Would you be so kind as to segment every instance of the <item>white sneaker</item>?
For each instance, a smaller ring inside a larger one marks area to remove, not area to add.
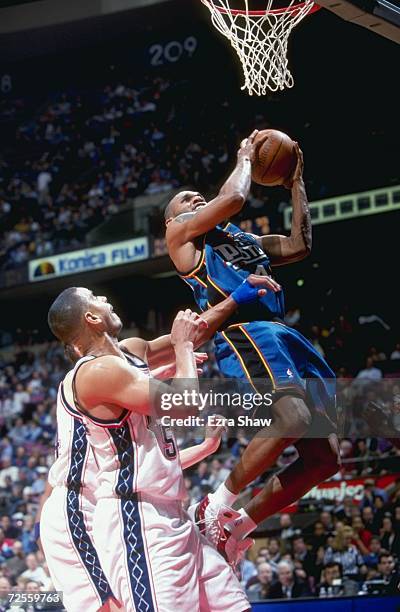
[[[244,559],[246,551],[256,542],[251,537],[247,537],[238,541],[233,535],[228,532],[229,535],[225,543],[224,550],[224,556],[228,562],[233,568]]]
[[[188,512],[192,520],[214,548],[232,565],[236,565],[240,556],[252,545],[253,541],[250,537],[239,541],[224,527],[229,523],[240,517],[240,513],[225,505],[213,506],[207,494],[200,502],[189,507]]]

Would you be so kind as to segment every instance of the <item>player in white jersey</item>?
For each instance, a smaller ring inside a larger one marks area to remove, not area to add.
[[[243,611],[249,607],[232,572],[215,551],[202,542],[196,529],[182,510],[181,500],[184,493],[181,467],[173,438],[155,423],[149,424],[149,382],[137,358],[124,355],[123,347],[143,357],[147,355],[153,362],[170,357],[172,346],[177,358],[177,378],[197,378],[191,342],[201,343],[234,310],[241,299],[254,299],[259,291],[247,282],[241,291],[204,315],[209,324],[208,330],[202,332],[197,314],[182,313],[175,321],[175,335],[147,343],[139,339],[131,339],[118,344],[117,337],[122,323],[104,297],[96,298],[89,290],[73,288],[62,293],[49,311],[49,323],[56,336],[85,356],[64,383],[64,398],[72,414],[80,414],[85,425],[99,470],[93,536],[105,573],[118,600],[122,601],[127,609],[169,610],[178,603],[182,611],[191,609]],[[269,280],[256,278],[254,284],[265,287]],[[219,594],[216,581],[223,591],[225,599]],[[214,593],[210,602],[210,586]]]
[[[82,429],[82,417],[76,413],[72,413],[66,402],[62,382],[59,388],[57,402],[57,430],[56,459],[49,472],[48,483],[37,518],[42,523],[41,540],[55,589],[63,592],[64,605],[69,612],[77,611],[94,612],[100,609],[104,612],[120,609],[120,605],[115,600],[103,571],[93,543],[92,530],[92,520],[96,503],[96,493],[98,467],[87,441],[86,431]],[[219,445],[222,427],[210,427],[203,443],[179,452],[183,470],[216,451]],[[173,372],[173,365],[170,364],[152,373],[159,377],[164,377]],[[200,364],[204,359],[204,354],[197,354],[196,359]],[[84,469],[75,470],[83,459]]]
[[[92,528],[93,517],[96,501],[95,493],[97,468],[92,451],[87,439],[86,428],[81,417],[72,413],[66,408],[61,384],[57,401],[57,428],[56,459],[49,472],[47,493],[50,494],[43,505],[40,516],[40,538],[54,587],[63,593],[64,606],[68,612],[97,612],[100,608],[103,612],[119,608],[103,570],[93,541]]]

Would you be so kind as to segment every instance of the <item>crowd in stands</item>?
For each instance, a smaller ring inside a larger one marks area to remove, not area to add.
[[[142,86],[119,83],[88,92],[61,93],[53,96],[38,108],[25,109],[28,117],[17,127],[11,153],[1,161],[2,179],[0,183],[0,219],[4,232],[0,244],[2,267],[9,268],[21,264],[31,257],[48,255],[84,245],[86,233],[131,202],[137,195],[162,193],[180,185],[191,184],[209,188],[225,175],[228,165],[228,153],[225,145],[213,145],[209,151],[203,143],[191,139],[188,121],[179,104],[181,82],[172,83],[164,78],[156,78]],[[10,108],[2,111],[2,120],[10,116]]]
[[[206,192],[218,184],[231,166],[235,147],[242,135],[238,126],[229,122],[229,100],[214,96],[212,118],[207,115],[206,100],[192,99],[188,104],[188,83],[163,76],[135,83],[131,79],[87,90],[70,90],[52,94],[40,102],[9,96],[0,103],[0,123],[15,126],[4,155],[0,159],[0,269],[11,269],[33,258],[84,246],[88,232],[133,202],[140,194],[168,193],[172,188],[190,184]],[[400,453],[396,445],[366,425],[358,411],[365,400],[390,414],[390,424],[400,431],[400,386],[392,376],[400,371],[400,343],[389,342],[358,351],[365,363],[355,362],[354,342],[360,337],[360,323],[343,314],[332,319],[305,318],[301,307],[288,309],[285,323],[304,332],[340,376],[340,399],[351,425],[341,443],[343,466],[333,480],[364,478],[363,495],[360,500],[346,495],[340,499],[308,499],[295,514],[281,513],[279,526],[264,527],[247,557],[238,565],[238,575],[251,600],[366,593],[374,589],[395,593],[400,555],[400,480],[378,487],[376,478],[400,471]],[[54,455],[56,397],[58,385],[69,366],[61,346],[30,333],[16,337],[1,331],[0,382],[0,612],[7,609],[5,595],[10,589],[31,592],[52,589],[48,569],[34,536],[34,518]],[[197,501],[223,481],[250,441],[243,431],[234,439],[224,436],[219,452],[186,472],[187,505]],[[265,216],[265,193],[254,191],[249,199],[250,218],[242,222],[244,230],[269,233],[269,218]],[[270,471],[253,484],[256,488],[274,471],[297,459],[295,447],[287,448]],[[211,345],[203,376],[220,377]],[[197,112],[203,126],[210,123],[208,130],[194,129],[193,114]],[[202,434],[196,431],[184,445],[200,442]],[[260,129],[269,125],[261,115],[254,121]],[[285,199],[275,209],[280,214],[287,204]],[[307,521],[297,521],[299,514],[307,515]],[[323,197],[314,184],[314,195]]]
[[[4,96],[0,111],[0,123],[9,136],[2,144],[2,154],[0,158],[0,221],[3,231],[0,241],[0,269],[15,268],[33,257],[41,257],[85,246],[89,232],[132,203],[137,195],[162,193],[183,185],[191,185],[207,194],[213,192],[227,174],[235,159],[235,149],[248,127],[234,120],[238,111],[232,98],[223,88],[214,91],[212,100],[194,91],[194,83],[183,79],[170,79],[165,74],[161,77],[132,77],[87,88],[71,86],[63,91],[43,93],[38,99],[15,97],[12,92]],[[289,193],[268,192],[255,187],[249,203],[254,214],[265,215],[267,201],[275,200],[279,211],[288,205]],[[329,195],[329,189],[309,173],[307,188],[310,198],[318,199]],[[267,114],[256,113],[253,120],[249,117],[248,124],[259,129],[270,127]],[[307,126],[300,125],[298,131],[300,136]]]
[[[362,499],[347,494],[336,499],[317,499],[310,496],[300,504],[296,514],[281,514],[279,527],[266,527],[247,557],[238,566],[238,576],[251,599],[310,596],[324,597],[339,594],[365,593],[375,589],[392,592],[400,555],[400,480],[393,479],[386,485],[378,486],[376,478],[400,472],[400,452],[395,445],[371,433],[360,439],[354,432],[341,441],[341,453],[345,463],[333,480],[365,478]],[[3,348],[1,355],[0,394],[0,423],[2,435],[0,443],[0,592],[6,588],[25,590],[49,588],[50,580],[46,563],[35,541],[33,525],[39,499],[45,487],[47,472],[53,460],[55,432],[55,409],[57,388],[69,365],[60,346],[52,341],[40,342],[37,335],[19,332],[19,338]],[[218,453],[184,473],[187,492],[186,506],[196,501],[223,482],[230,470],[249,442],[245,432],[241,432],[235,440],[225,435]],[[349,386],[347,396],[350,408],[356,404],[361,390],[365,393],[365,384],[376,386],[378,375],[366,376],[364,371],[346,370],[336,361],[335,370]],[[314,330],[313,342],[328,358],[335,355],[333,348],[351,324],[342,316],[330,329]],[[379,348],[371,347],[368,351],[366,370],[375,369],[381,373],[382,358],[389,357],[396,364],[399,357],[399,344],[385,347],[387,355]],[[271,472],[296,460],[296,447],[288,447],[270,471],[253,484],[259,487]],[[204,376],[212,378],[220,375],[210,346],[209,359],[204,368]],[[303,329],[300,308],[288,311],[287,323]],[[385,398],[396,396],[399,391],[395,379],[382,377],[385,384],[389,384]],[[196,432],[185,444],[199,443],[203,434]],[[308,516],[306,522],[297,523],[300,515]],[[344,345],[352,341],[348,335]],[[12,339],[3,334],[3,341]]]

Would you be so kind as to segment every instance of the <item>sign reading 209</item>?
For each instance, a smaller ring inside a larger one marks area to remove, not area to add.
[[[195,36],[187,36],[183,41],[173,40],[163,44],[157,43],[149,46],[150,64],[155,67],[163,65],[167,63],[175,63],[182,59],[187,59],[192,57],[196,51],[198,44],[198,42]]]

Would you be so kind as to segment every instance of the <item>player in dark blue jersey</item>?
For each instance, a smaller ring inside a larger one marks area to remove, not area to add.
[[[268,482],[262,491],[241,512],[237,525],[229,525],[236,535],[246,535],[261,521],[298,499],[314,486],[337,472],[339,460],[335,424],[336,419],[334,374],[310,342],[298,332],[284,324],[284,293],[279,285],[277,291],[269,291],[259,303],[240,307],[215,336],[216,358],[220,369],[226,377],[248,380],[255,387],[257,379],[269,379],[274,393],[273,426],[266,432],[260,432],[250,443],[239,462],[223,485],[201,503],[196,515],[203,519],[221,515],[220,508],[233,503],[240,492],[274,463],[285,447],[295,442],[299,458]],[[166,236],[170,256],[180,276],[192,288],[196,302],[203,311],[226,297],[251,273],[271,277],[273,267],[302,260],[310,253],[312,240],[311,221],[303,178],[303,156],[296,143],[298,162],[293,175],[284,185],[291,190],[293,206],[291,236],[275,235],[257,236],[243,232],[226,220],[240,212],[245,203],[251,184],[251,165],[255,152],[255,130],[239,149],[236,167],[215,198],[207,203],[201,193],[189,191],[178,193],[168,205],[165,213],[167,229]],[[320,437],[310,437],[310,431],[316,432]]]

